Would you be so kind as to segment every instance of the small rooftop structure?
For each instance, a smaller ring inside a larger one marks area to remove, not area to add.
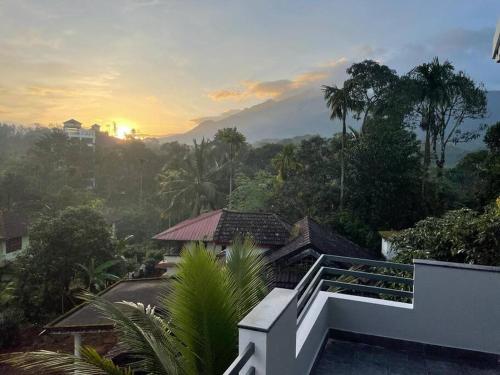
[[[72,119],[65,121],[63,124],[64,128],[71,128],[80,129],[82,125],[83,124],[74,119]]]

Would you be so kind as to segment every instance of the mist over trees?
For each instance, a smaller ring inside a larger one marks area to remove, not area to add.
[[[20,281],[27,272],[30,276],[16,285],[13,292],[30,310],[27,319],[41,321],[70,308],[75,302],[74,291],[88,288],[99,267],[119,276],[135,270],[142,264],[149,270],[165,252],[151,237],[167,227],[206,211],[226,207],[236,210],[276,212],[289,222],[308,216],[377,254],[380,244],[379,230],[399,230],[415,226],[425,228],[444,225],[452,218],[468,218],[484,227],[483,215],[495,215],[491,208],[500,192],[499,148],[500,124],[489,124],[488,130],[460,131],[465,118],[483,118],[487,102],[484,89],[462,72],[457,72],[449,62],[440,63],[437,59],[400,76],[388,67],[372,61],[354,64],[347,70],[348,78],[341,89],[325,82],[325,107],[342,120],[342,130],[332,125],[332,137],[313,136],[293,141],[250,145],[236,126],[220,130],[215,137],[188,145],[172,142],[161,144],[131,137],[122,141],[99,132],[95,148],[68,138],[61,130],[0,125],[0,210],[16,212],[30,218],[32,242],[28,251],[11,270]],[[488,149],[470,153],[450,169],[442,152],[449,144],[468,141],[483,136]],[[481,253],[486,247],[477,246],[475,255],[446,258],[468,261],[497,263],[499,258]],[[413,246],[419,233],[433,237],[425,231],[405,234],[405,249]],[[485,243],[495,244],[494,231],[483,230]],[[352,129],[350,122],[353,117],[362,120],[361,130]],[[416,135],[416,127],[422,128],[427,135],[422,143]],[[107,269],[103,264],[116,259],[123,259]],[[424,218],[433,225],[419,224]]]

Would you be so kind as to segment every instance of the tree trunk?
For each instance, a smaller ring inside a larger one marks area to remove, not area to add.
[[[428,177],[428,172],[430,164],[431,159],[430,152],[431,154],[430,135],[430,124],[428,123],[426,128],[425,139],[424,149],[423,172],[421,189],[421,193],[422,199],[425,197],[426,189],[426,184]]]
[[[345,156],[346,130],[346,112],[344,109],[342,118],[343,124],[342,132],[341,145],[341,169],[340,192],[340,201],[339,206],[340,210],[343,210],[344,200],[344,189],[345,167]]]
[[[228,206],[230,210],[231,208],[231,201],[232,189],[233,171],[233,161],[232,148],[232,144],[230,144],[230,169],[229,188],[229,199]]]

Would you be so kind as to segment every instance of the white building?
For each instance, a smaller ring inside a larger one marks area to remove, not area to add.
[[[96,130],[98,131],[100,125],[94,124],[91,129],[86,129],[82,128],[82,124],[75,119],[71,119],[64,122],[63,125],[63,131],[69,138],[87,142],[90,146],[95,146],[96,134]]]

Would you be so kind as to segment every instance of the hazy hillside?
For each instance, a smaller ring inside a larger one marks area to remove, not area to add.
[[[276,139],[291,138],[308,134],[317,134],[330,137],[332,133],[340,131],[340,121],[329,121],[329,115],[320,90],[307,92],[279,101],[270,100],[219,119],[209,119],[201,122],[193,129],[185,133],[163,138],[161,142],[176,141],[187,143],[191,143],[193,139],[212,138],[218,129],[235,126],[247,137],[248,141],[252,143],[269,139]],[[490,124],[500,120],[500,91],[493,91],[488,93],[488,104],[489,115],[485,122]],[[469,121],[464,124],[464,129],[472,129],[483,121]],[[482,142],[478,141],[467,145],[459,145],[463,149],[478,148]],[[350,124],[356,128],[358,124],[351,119]]]

